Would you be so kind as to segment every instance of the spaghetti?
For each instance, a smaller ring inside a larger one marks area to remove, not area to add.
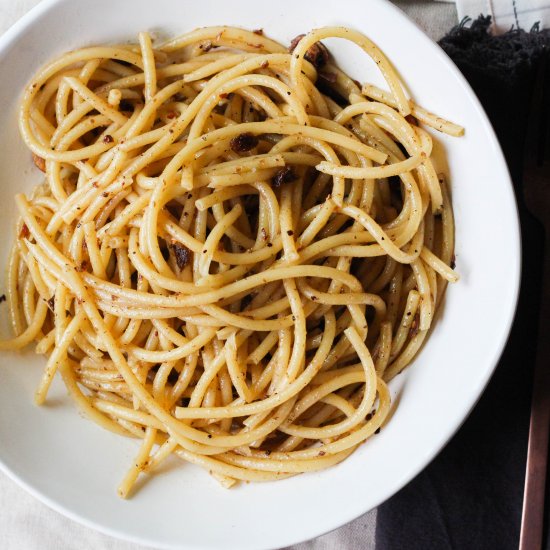
[[[154,48],[150,35],[141,32],[138,45],[98,46],[71,51],[40,70],[25,90],[19,113],[20,132],[46,177],[30,197],[15,196],[21,218],[9,262],[8,299],[14,338],[0,344],[0,349],[18,350],[36,341],[36,351],[49,357],[34,399],[43,404],[52,380],[59,373],[78,406],[103,428],[142,440],[139,451],[117,492],[126,498],[141,472],[151,472],[172,454],[205,468],[227,488],[238,480],[263,481],[326,468],[343,460],[383,425],[391,406],[387,382],[409,364],[425,340],[447,282],[458,280],[452,268],[454,225],[448,190],[432,164],[432,138],[421,124],[458,137],[464,129],[425,111],[408,100],[392,66],[382,52],[366,37],[348,28],[322,28],[294,40],[290,51],[256,31],[216,27],[199,29]],[[321,40],[330,37],[352,40],[374,59],[390,90],[358,84],[335,66]]]

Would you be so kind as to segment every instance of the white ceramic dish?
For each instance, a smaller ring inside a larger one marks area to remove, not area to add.
[[[512,189],[501,151],[485,115],[467,83],[446,56],[394,6],[382,0],[341,0],[336,11],[333,0],[318,0],[314,3],[282,0],[266,5],[250,0],[215,1],[133,0],[46,0],[0,38],[0,129],[1,198],[9,215],[0,218],[0,258],[6,259],[15,215],[12,197],[16,191],[29,190],[38,178],[16,128],[15,107],[24,84],[43,63],[64,51],[89,44],[135,39],[138,30],[149,30],[164,35],[180,34],[198,26],[225,24],[264,29],[269,36],[287,43],[298,33],[327,24],[346,24],[364,32],[383,48],[403,77],[413,97],[430,110],[464,124],[467,136],[457,140],[438,135],[438,149],[445,152],[446,171],[450,174],[457,227],[457,267],[463,278],[449,292],[433,333],[415,363],[390,386],[397,408],[388,425],[342,464],[326,471],[269,484],[245,485],[227,492],[198,467],[182,464],[152,479],[129,501],[119,500],[114,490],[136,450],[137,443],[109,434],[79,416],[59,383],[55,385],[47,407],[35,408],[31,399],[44,361],[31,352],[0,355],[0,468],[37,497],[65,515],[111,535],[162,548],[192,548],[257,549],[281,547],[320,535],[349,521],[386,500],[427,465],[462,422],[484,389],[504,346],[515,309],[520,271],[518,222]],[[379,80],[375,66],[356,48],[330,40],[326,42],[342,67],[359,80]]]

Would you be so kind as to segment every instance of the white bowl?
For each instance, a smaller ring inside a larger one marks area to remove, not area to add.
[[[482,392],[500,356],[510,328],[517,298],[520,267],[518,222],[513,193],[505,162],[490,124],[468,84],[445,54],[396,8],[383,0],[340,0],[335,10],[333,0],[318,0],[314,3],[285,0],[264,4],[250,0],[215,1],[133,0],[47,0],[34,9],[0,39],[0,165],[1,197],[7,213],[0,218],[0,258],[5,258],[13,236],[14,192],[30,189],[39,178],[17,131],[15,109],[24,85],[44,62],[69,49],[106,42],[136,39],[137,31],[148,30],[164,35],[177,35],[198,26],[225,24],[262,29],[270,36],[285,43],[299,33],[328,24],[348,25],[364,32],[381,46],[400,72],[413,97],[425,107],[466,126],[466,136],[459,139],[437,135],[438,148],[445,153],[452,189],[457,231],[457,268],[463,279],[448,290],[446,301],[431,336],[412,366],[391,385],[396,410],[388,425],[343,463],[325,471],[267,484],[244,484],[228,492],[201,470],[184,462],[152,478],[129,502],[118,499],[114,489],[137,449],[137,443],[111,434],[79,416],[60,383],[55,383],[48,406],[37,408],[31,400],[45,360],[31,352],[0,355],[0,467],[39,499],[67,516],[111,535],[163,548],[233,548],[241,550],[281,547],[323,534],[353,519],[390,497],[429,463],[464,420]],[[327,43],[342,67],[358,79],[379,81],[375,66],[356,48],[331,39]]]

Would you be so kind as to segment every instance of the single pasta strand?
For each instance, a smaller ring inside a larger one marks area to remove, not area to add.
[[[149,102],[155,96],[157,89],[157,79],[154,56],[152,48],[151,38],[148,33],[140,32],[138,36],[143,62],[145,78],[145,93],[144,93],[146,102]]]

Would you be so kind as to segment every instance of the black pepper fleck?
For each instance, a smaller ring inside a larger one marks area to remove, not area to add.
[[[258,138],[254,134],[247,132],[240,134],[231,139],[230,144],[231,149],[236,153],[240,153],[249,151],[258,145]]]
[[[279,187],[285,183],[289,183],[296,180],[298,176],[293,169],[289,166],[285,166],[277,171],[273,177],[271,181],[273,187]]]
[[[188,263],[190,259],[190,253],[189,249],[184,246],[174,242],[171,246],[175,256],[177,266],[180,271],[184,269],[184,268]]]

